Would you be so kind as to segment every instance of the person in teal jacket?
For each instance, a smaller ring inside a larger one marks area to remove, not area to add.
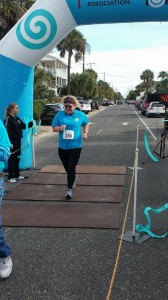
[[[11,274],[12,270],[12,266],[11,251],[5,239],[2,227],[1,208],[3,195],[4,193],[4,176],[3,171],[4,167],[4,163],[8,161],[8,159],[10,156],[10,150],[11,144],[6,130],[4,125],[2,121],[0,119],[0,278],[6,278]]]
[[[82,146],[82,139],[86,140],[88,138],[89,128],[89,121],[86,115],[82,112],[74,109],[78,106],[78,102],[75,96],[65,96],[62,100],[65,110],[63,111],[59,111],[55,116],[52,123],[53,131],[59,133],[58,142],[58,154],[63,164],[65,170],[67,174],[67,189],[65,195],[67,199],[72,199],[72,190],[75,186],[76,172],[76,167],[78,163],[80,157]],[[83,132],[81,131],[81,127],[83,128]]]

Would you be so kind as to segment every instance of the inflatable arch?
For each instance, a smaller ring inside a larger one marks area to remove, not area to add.
[[[37,0],[34,4],[11,30],[0,42],[0,118],[4,120],[4,112],[7,106],[10,102],[14,102],[18,103],[20,110],[19,116],[27,122],[33,119],[33,89],[34,67],[41,59],[47,53],[57,45],[61,40],[65,36],[73,29],[79,25],[111,23],[116,23],[158,21],[168,21],[168,0],[97,0],[93,1],[83,0]],[[29,168],[32,166],[32,159],[31,138],[27,133],[22,142],[24,143],[24,139],[29,140],[27,149],[25,154],[24,146],[21,157],[20,169]]]

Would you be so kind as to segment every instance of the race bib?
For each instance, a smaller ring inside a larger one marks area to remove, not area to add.
[[[69,139],[67,140],[71,139],[70,140],[74,139],[74,131],[70,130],[64,130],[63,135],[63,139]]]

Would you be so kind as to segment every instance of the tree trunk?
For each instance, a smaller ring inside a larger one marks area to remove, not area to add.
[[[68,52],[68,75],[67,90],[67,94],[70,95],[70,75],[71,61],[71,54],[72,53]]]
[[[85,71],[85,54],[83,52],[83,74]]]

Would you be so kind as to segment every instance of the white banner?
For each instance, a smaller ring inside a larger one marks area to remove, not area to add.
[[[36,65],[46,53],[50,52],[63,38],[66,35],[74,28],[77,26],[77,25],[69,9],[65,0],[58,1],[54,0],[39,0],[35,2],[35,3],[19,21],[1,41],[0,44],[0,54],[10,58],[16,61],[32,67]]]

